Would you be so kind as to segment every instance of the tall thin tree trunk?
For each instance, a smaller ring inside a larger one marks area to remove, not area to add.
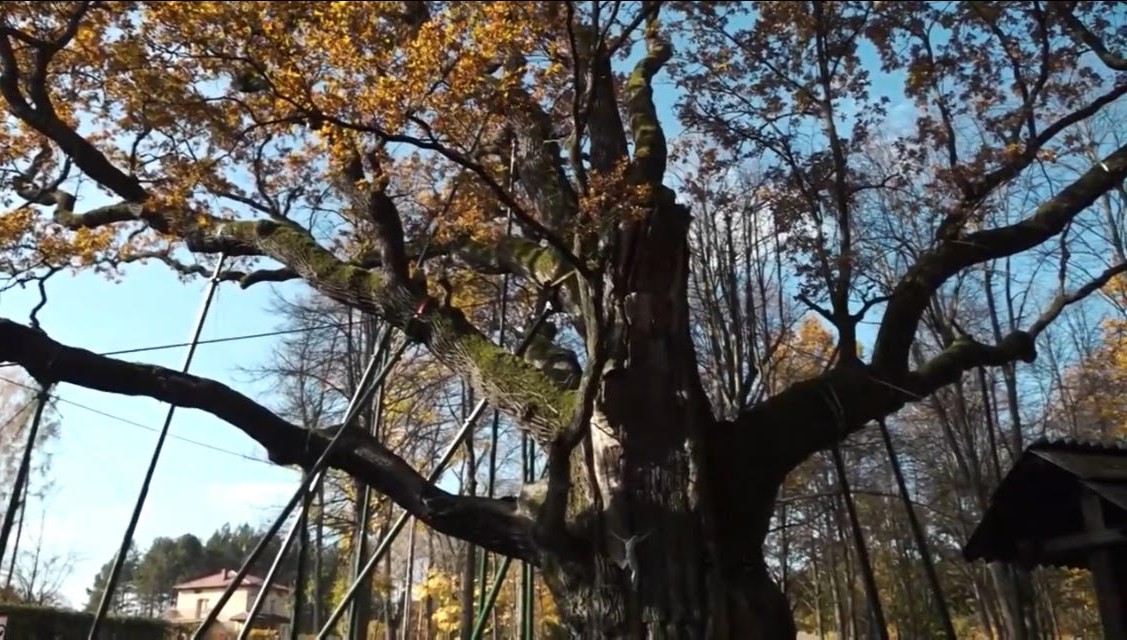
[[[470,543],[464,543],[464,565],[461,583],[460,606],[460,637],[464,640],[471,640],[476,615],[475,606],[475,587],[477,563],[477,547]],[[463,475],[463,494],[471,496],[477,495],[477,471],[474,433],[472,428],[466,437],[465,446],[466,454]],[[460,420],[466,421],[469,411],[467,393],[468,385],[461,384],[460,403]],[[484,592],[487,588],[487,581],[478,586]],[[491,452],[491,460],[495,453]]]
[[[825,634],[823,614],[822,589],[822,577],[819,571],[818,553],[811,554],[811,564],[813,576],[814,604],[814,609],[816,624],[816,632],[820,640],[825,640]]]
[[[422,613],[422,623],[425,633],[423,637],[427,640],[431,640],[435,637],[434,632],[435,631],[433,623],[434,606],[433,597],[428,593],[424,601],[424,605]],[[434,538],[429,529],[426,533],[426,541],[428,574],[431,567],[435,564],[434,559],[435,555]]]
[[[829,564],[828,571],[830,579],[835,625],[835,632],[838,638],[844,640],[848,637],[846,605],[843,593],[843,587],[838,568],[837,538],[834,517],[834,513],[836,509],[836,502],[830,497],[831,508],[827,509],[825,516],[828,535],[823,538],[823,544],[827,552]]]
[[[410,623],[411,616],[415,614],[412,600],[412,596],[416,551],[416,540],[418,524],[412,519],[408,521],[409,529],[407,555],[405,562],[405,570],[403,582],[403,591],[404,595],[403,606],[403,640],[407,640],[409,631],[413,627]]]
[[[977,608],[983,631],[986,635],[988,640],[994,640],[996,636],[995,630],[997,627],[993,613],[993,607],[984,593],[982,583],[976,575],[972,575],[971,580],[972,588],[975,599],[978,605]]]

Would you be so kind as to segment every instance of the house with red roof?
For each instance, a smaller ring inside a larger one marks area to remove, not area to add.
[[[227,569],[197,578],[173,586],[173,604],[166,616],[171,622],[188,627],[201,623],[207,616],[234,579],[237,572]],[[249,611],[261,591],[264,580],[258,576],[247,575],[223,607],[216,618],[216,622],[205,635],[206,640],[234,640],[247,622]],[[290,588],[273,584],[265,597],[262,607],[253,620],[252,629],[261,629],[276,632],[279,638],[287,637],[291,616],[289,609]]]

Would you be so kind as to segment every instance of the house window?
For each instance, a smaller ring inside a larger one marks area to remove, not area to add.
[[[202,618],[210,611],[209,603],[209,599],[197,599],[196,616],[198,618]]]

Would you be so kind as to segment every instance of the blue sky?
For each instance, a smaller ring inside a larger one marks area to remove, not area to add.
[[[71,606],[82,607],[95,572],[116,552],[168,405],[148,399],[106,394],[63,384],[54,391],[60,396],[61,439],[52,446],[54,489],[44,502],[30,505],[23,545],[32,544],[41,527],[47,552],[74,555],[73,571],[63,590]],[[236,429],[200,411],[178,409],[134,541],[143,549],[156,536],[174,536],[189,532],[205,536],[226,522],[263,522],[272,517],[300,482],[297,472],[268,464],[260,447]],[[89,273],[56,276],[48,283],[49,303],[39,316],[44,329],[57,341],[99,352],[181,342],[189,339],[206,284],[201,278],[184,284],[164,265],[129,266],[120,284]],[[228,284],[220,287],[202,333],[203,340],[273,331],[281,321],[266,312],[272,286],[260,285],[245,291]],[[265,384],[236,370],[268,361],[273,338],[262,338],[199,346],[190,372],[216,379],[265,402],[270,400]],[[38,298],[33,290],[0,293],[0,316],[24,322]],[[127,355],[125,359],[180,369],[186,349],[181,348]],[[677,131],[671,109],[673,95],[666,76],[659,76],[657,91],[659,109],[671,135]],[[70,403],[77,403],[135,424],[124,422]],[[92,198],[81,203],[86,208],[102,204]],[[302,285],[283,285],[284,291],[295,292]],[[12,369],[0,369],[0,376],[10,376]],[[184,441],[191,439],[222,451]]]
[[[59,397],[60,439],[53,445],[52,476],[54,487],[44,503],[30,503],[24,545],[30,544],[36,535],[44,508],[43,533],[45,545],[52,553],[75,553],[74,573],[66,582],[65,595],[75,607],[85,603],[85,590],[96,572],[116,552],[168,406],[150,399],[107,394],[64,384],[54,390]],[[281,506],[300,480],[297,472],[265,463],[263,449],[236,429],[200,411],[178,408],[134,539],[143,549],[153,537],[191,532],[203,537],[226,522],[262,522]],[[131,268],[119,285],[92,274],[60,275],[48,282],[49,303],[39,315],[43,327],[52,337],[64,343],[99,352],[188,341],[206,285],[201,281],[183,284],[166,267],[155,265]],[[219,288],[201,337],[205,339],[266,332],[277,328],[276,319],[262,311],[270,296],[266,287],[244,291],[229,286]],[[265,385],[239,372],[237,368],[267,361],[271,338],[199,346],[193,360],[192,373],[217,379],[257,398],[265,398]],[[38,297],[30,292],[10,291],[0,295],[0,315],[23,322]],[[129,355],[122,358],[180,369],[187,349],[181,348]],[[78,406],[71,402],[124,419],[118,420]],[[0,375],[10,376],[13,369],[0,369]],[[184,441],[188,439],[226,452]]]

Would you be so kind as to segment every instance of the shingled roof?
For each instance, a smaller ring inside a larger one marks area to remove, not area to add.
[[[174,585],[172,590],[187,590],[226,589],[234,579],[238,572],[227,569],[223,569],[219,572],[207,575]],[[253,587],[262,585],[265,581],[261,578],[247,574],[241,582],[240,587]],[[286,586],[272,585],[276,589],[288,590]]]

